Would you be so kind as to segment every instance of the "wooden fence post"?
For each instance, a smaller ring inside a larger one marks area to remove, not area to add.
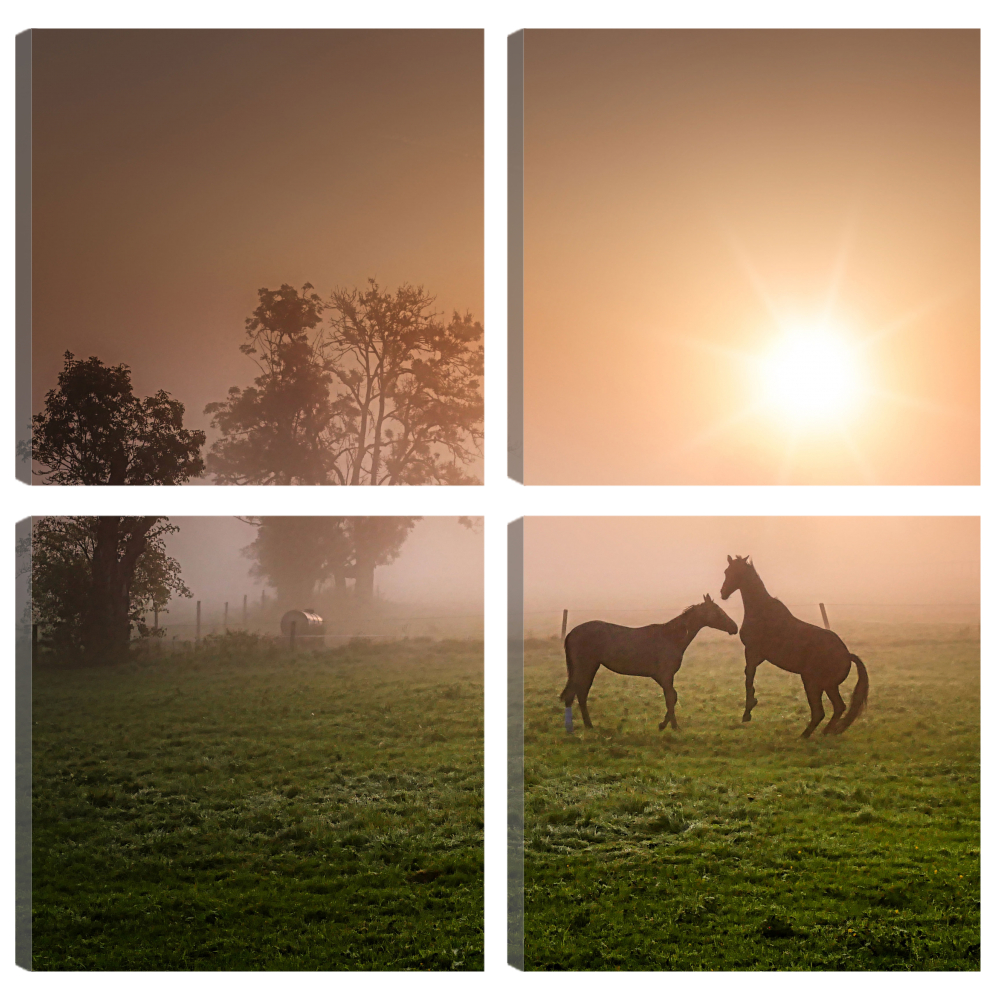
[[[821,613],[825,629],[830,630],[829,622],[824,603],[820,603],[819,606]]]
[[[564,609],[562,616],[561,633],[560,637],[561,641],[565,640],[567,628],[568,609]]]

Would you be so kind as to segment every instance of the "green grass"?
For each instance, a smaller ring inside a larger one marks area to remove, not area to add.
[[[286,656],[262,649],[225,649],[117,669],[35,669],[34,678],[33,837],[33,960],[35,969],[317,969],[481,969],[483,964],[483,732],[482,643],[414,641]]]
[[[979,968],[979,629],[965,626],[846,625],[840,632],[870,670],[871,692],[867,713],[842,736],[799,739],[809,714],[800,679],[765,663],[757,672],[757,707],[751,724],[743,725],[743,648],[737,640],[701,636],[693,645],[677,678],[679,733],[657,731],[665,707],[654,681],[599,672],[588,703],[595,729],[585,732],[575,707],[575,733],[565,734],[559,693],[565,682],[565,661],[557,641],[527,641],[525,657],[525,960],[527,969],[830,970],[973,970]],[[853,690],[857,674],[853,670],[842,692]]]

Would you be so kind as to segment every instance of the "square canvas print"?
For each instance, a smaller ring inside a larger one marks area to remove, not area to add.
[[[511,838],[510,960],[528,970],[978,970],[980,959],[980,650],[978,517],[794,517],[526,518],[523,528],[523,760],[512,760],[512,833],[523,819],[523,839]],[[511,719],[510,740],[517,745],[521,719]],[[523,773],[523,813],[516,786]]]
[[[511,239],[523,223],[523,471],[513,462],[511,475],[535,484],[975,484],[979,482],[980,63],[977,30],[528,30],[512,39],[514,76],[523,58],[523,126],[512,117],[512,142],[523,142],[523,202],[512,212]],[[520,445],[520,400],[513,401],[512,439]]]
[[[19,825],[20,870],[29,880],[19,893],[18,962],[36,970],[474,970],[483,968],[483,552],[481,523],[475,518],[357,517],[36,517],[18,547],[30,560],[31,601],[19,628],[31,631],[30,687],[19,687],[20,774],[29,783]]]
[[[19,339],[30,337],[30,388],[18,398],[18,475],[44,484],[277,484],[373,485],[474,483],[482,480],[483,362],[483,33],[478,30],[40,30],[19,37],[20,274],[31,279],[19,292]]]

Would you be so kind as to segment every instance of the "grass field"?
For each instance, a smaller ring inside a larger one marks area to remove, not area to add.
[[[800,679],[764,663],[756,674],[758,704],[751,724],[743,725],[743,657],[738,638],[702,636],[691,646],[677,679],[679,732],[657,731],[665,709],[655,682],[600,670],[588,703],[595,728],[585,732],[575,707],[575,733],[565,734],[559,693],[565,682],[565,661],[558,641],[527,640],[525,654],[525,958],[527,969],[975,970],[979,968],[979,626],[899,626],[845,623],[838,631],[869,668],[871,692],[867,713],[842,736],[799,739],[809,714]],[[854,690],[854,669],[842,691]]]
[[[34,673],[33,840],[33,959],[35,969],[418,969],[475,970],[483,965],[483,701],[481,643],[415,641],[285,655],[235,639],[198,653],[115,669],[36,669]]]

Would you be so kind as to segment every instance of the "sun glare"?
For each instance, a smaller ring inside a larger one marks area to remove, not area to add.
[[[844,337],[831,330],[820,328],[790,330],[774,344],[760,362],[760,389],[762,402],[783,416],[800,424],[835,420],[848,416],[862,389],[862,376],[856,352]]]

